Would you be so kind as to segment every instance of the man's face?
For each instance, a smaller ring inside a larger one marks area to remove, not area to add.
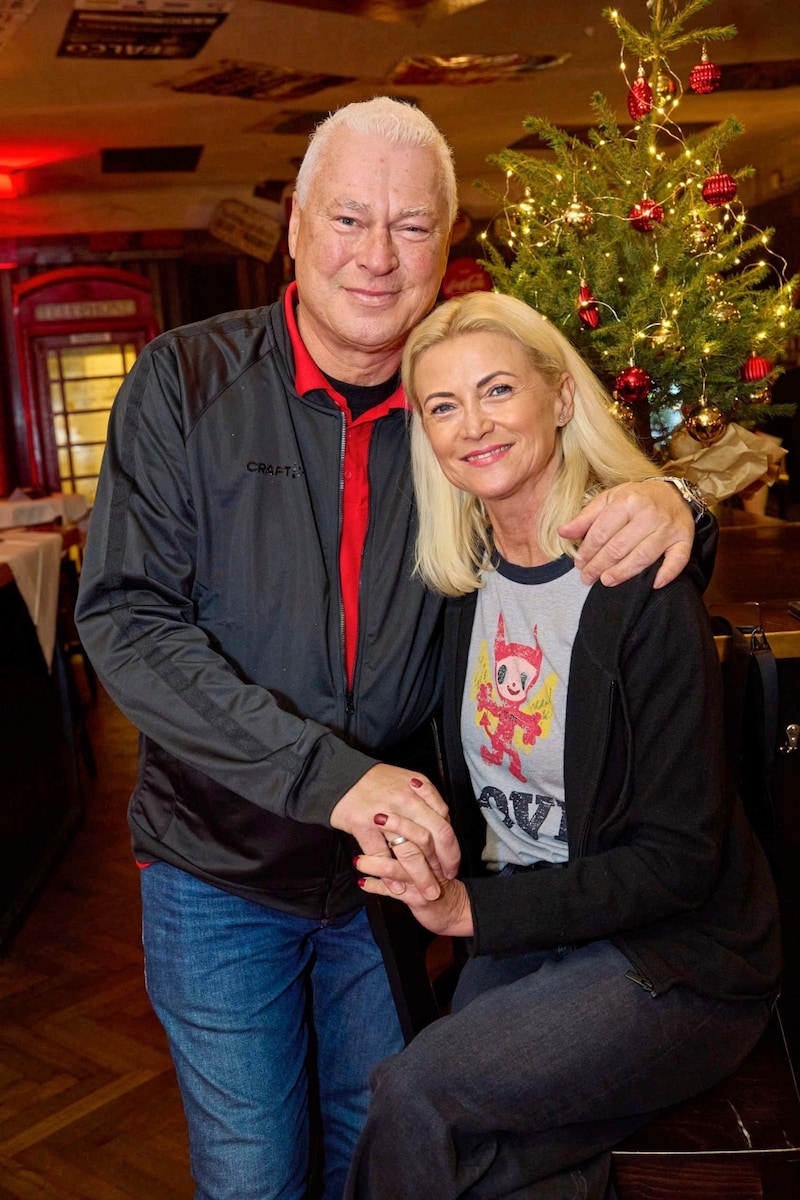
[[[434,303],[446,263],[450,228],[444,190],[433,150],[394,145],[377,135],[338,131],[310,186],[305,205],[301,209],[295,196],[289,228],[289,249],[294,259],[300,302],[298,312],[299,329],[309,351],[322,370],[347,382],[376,382],[387,377],[397,365],[407,333]]]

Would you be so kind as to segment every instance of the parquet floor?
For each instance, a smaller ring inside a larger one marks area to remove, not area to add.
[[[129,848],[125,809],[135,771],[136,733],[103,693],[89,718],[97,763],[97,779],[87,783],[86,819],[32,913],[0,963],[0,1200],[190,1200],[193,1193],[182,1110],[164,1035],[149,1006],[143,986],[138,883]]]
[[[126,810],[136,768],[136,732],[101,690],[97,705],[89,709],[90,736],[97,764],[97,779],[85,779],[86,818],[32,911],[0,962],[0,1200],[191,1200],[193,1194],[183,1113],[164,1034],[150,1007],[143,981],[138,880],[129,847]],[[449,943],[431,946],[428,959],[434,976],[450,963]]]

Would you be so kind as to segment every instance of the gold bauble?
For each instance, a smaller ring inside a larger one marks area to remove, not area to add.
[[[711,311],[713,318],[721,323],[738,320],[741,318],[741,311],[732,303],[728,301],[721,300],[713,306]]]
[[[663,106],[675,95],[676,89],[676,85],[675,81],[671,76],[664,72],[659,72],[656,79],[655,89],[656,97],[658,104]]]
[[[594,224],[595,218],[592,209],[575,196],[562,214],[560,219],[563,225],[580,235],[587,234]]]
[[[664,319],[649,331],[648,336],[652,346],[657,352],[660,359],[668,352],[671,356],[680,357],[685,350],[685,346],[680,339],[680,332],[675,322],[668,319]]]
[[[716,404],[699,403],[690,410],[685,417],[685,428],[692,438],[705,446],[713,445],[722,437],[727,427],[727,418],[720,408]]]
[[[630,405],[614,400],[609,406],[609,410],[614,417],[627,429],[633,430],[636,418],[634,411]]]
[[[755,391],[749,395],[747,402],[752,405],[765,406],[770,405],[772,401],[772,392],[771,387],[767,385]]]
[[[653,328],[649,334],[650,341],[655,346],[663,346],[677,335],[674,324],[666,318]]]
[[[716,246],[719,237],[717,227],[713,224],[695,221],[687,229],[685,235],[685,245],[690,254],[698,255],[711,252]]]

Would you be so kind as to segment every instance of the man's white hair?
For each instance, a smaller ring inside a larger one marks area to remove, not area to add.
[[[315,128],[298,172],[295,188],[298,202],[303,208],[313,180],[323,163],[332,139],[338,131],[344,129],[357,134],[376,134],[397,145],[432,149],[437,157],[451,223],[455,220],[458,206],[456,177],[452,151],[445,138],[433,122],[416,106],[384,96],[379,96],[367,101],[351,103],[333,112]]]

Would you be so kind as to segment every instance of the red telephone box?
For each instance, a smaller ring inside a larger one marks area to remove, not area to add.
[[[110,408],[120,385],[142,347],[157,334],[150,282],[141,276],[114,268],[78,267],[61,269],[36,276],[13,287],[14,320],[19,361],[21,393],[32,484],[46,491],[79,492],[93,500],[105,442]]]

